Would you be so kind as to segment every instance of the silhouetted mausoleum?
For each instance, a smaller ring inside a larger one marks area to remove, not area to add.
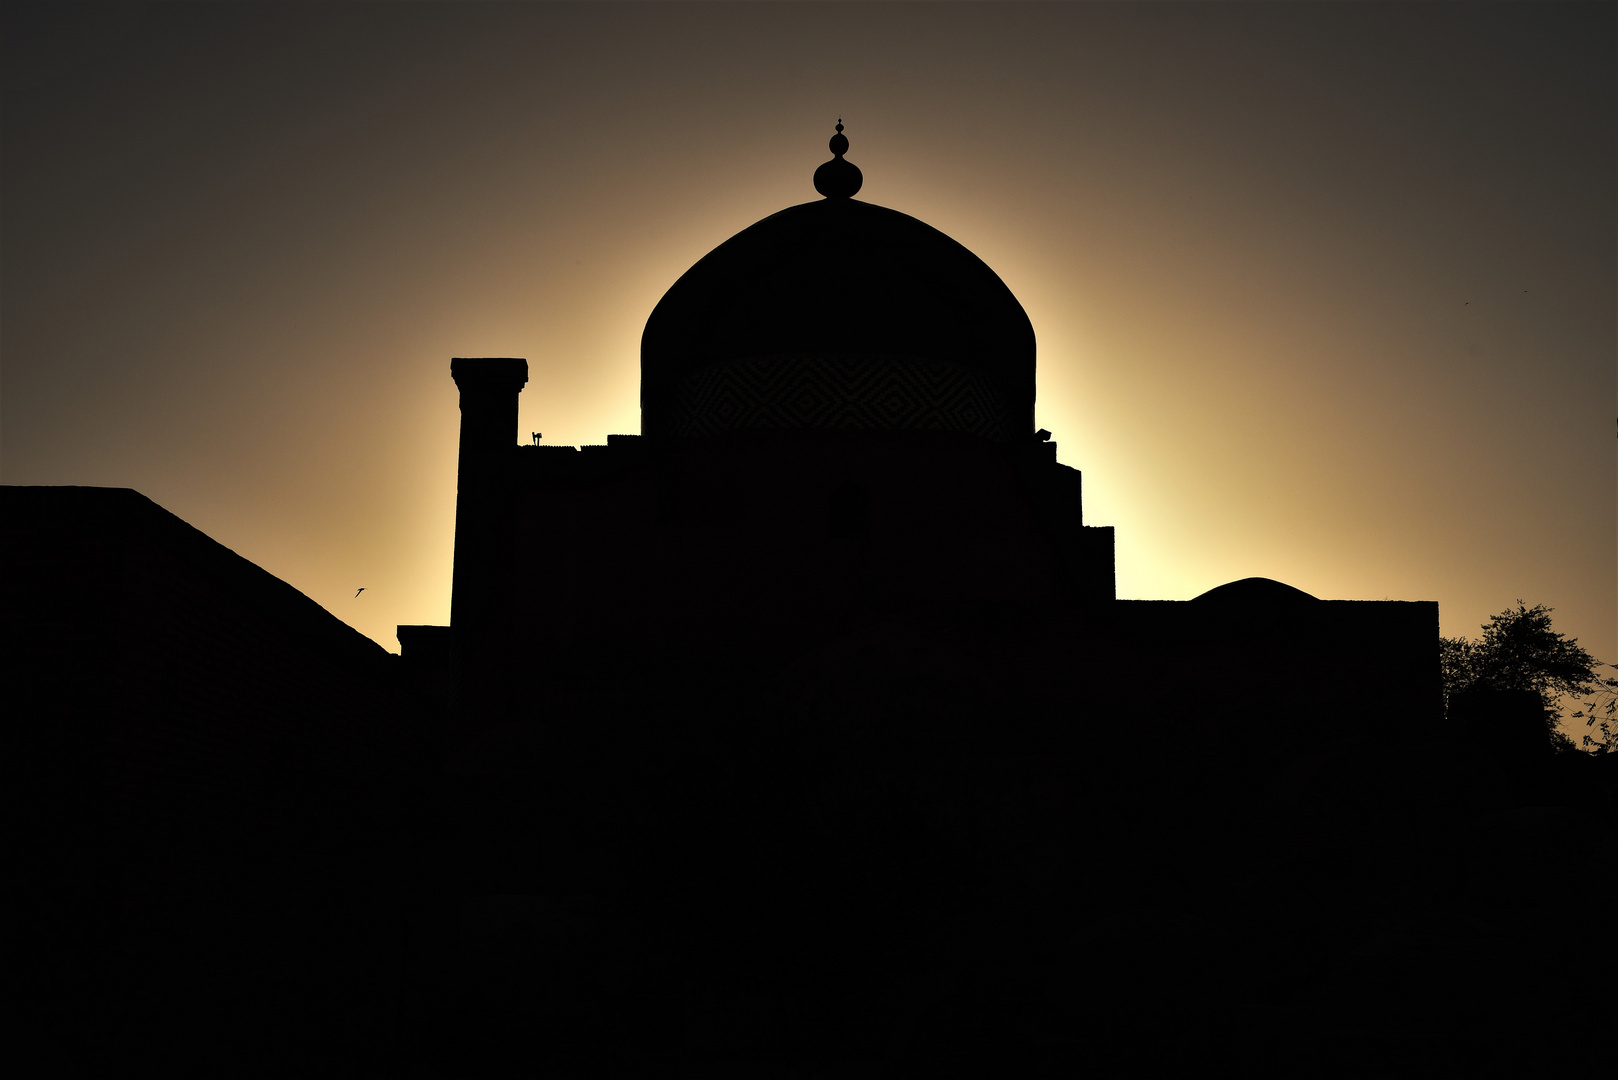
[[[809,659],[866,633],[907,640],[921,653],[964,648],[956,674],[1000,671],[1006,635],[1068,640],[1072,648],[1032,675],[1066,706],[1045,713],[1049,739],[1066,739],[1087,708],[1108,709],[1167,679],[1188,679],[1206,708],[1233,712],[1219,727],[1262,726],[1260,699],[1330,683],[1319,727],[1432,732],[1440,707],[1435,659],[1436,603],[1324,602],[1267,580],[1232,583],[1190,603],[1116,601],[1113,528],[1085,524],[1080,471],[1058,463],[1050,432],[1035,432],[1036,343],[1028,315],[994,271],[961,245],[913,217],[853,199],[862,184],[839,125],[831,160],[814,177],[823,199],[779,211],[719,245],[675,282],[649,316],[642,340],[642,434],[609,436],[601,446],[517,445],[517,399],[528,377],[524,359],[455,359],[450,368],[461,393],[462,429],[452,627],[467,678],[462,703],[472,726],[528,718],[565,728],[600,729],[606,719],[632,725],[700,706],[695,725],[765,723],[743,717],[783,692],[820,693],[814,680],[843,678]],[[1004,711],[985,702],[972,735],[992,742],[1009,730]],[[1088,674],[1097,662],[1134,684]]]
[[[1594,1074],[1588,1033],[1613,1016],[1611,940],[1548,940],[1565,901],[1618,896],[1611,761],[1549,753],[1536,703],[1497,695],[1440,702],[1437,604],[1322,600],[1263,577],[1229,583],[1186,602],[1116,599],[1113,528],[1084,521],[1081,478],[1035,425],[1036,333],[994,270],[926,223],[855,199],[862,181],[840,128],[813,183],[824,198],[775,213],[721,244],[674,283],[648,318],[642,341],[642,432],[583,447],[518,445],[522,358],[454,359],[462,413],[451,626],[401,626],[393,658],[289,587],[128,490],[4,488],[6,691],[21,821],[23,1019],[68,1074],[469,1077],[801,1077]]]

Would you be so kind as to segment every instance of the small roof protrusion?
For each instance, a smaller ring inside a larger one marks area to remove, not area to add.
[[[843,133],[843,126],[840,116],[836,126],[836,132],[829,141],[829,148],[835,156],[832,160],[824,163],[816,170],[813,180],[816,190],[828,199],[850,198],[860,190],[864,178],[859,168],[843,158],[849,147],[849,141]]]

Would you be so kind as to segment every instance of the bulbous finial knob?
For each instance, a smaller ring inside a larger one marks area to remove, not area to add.
[[[835,155],[840,156],[846,153],[849,147],[848,139],[842,134],[844,127],[840,120],[836,125],[836,134],[829,140],[829,148]]]
[[[850,198],[860,190],[864,178],[859,168],[843,158],[849,147],[848,139],[843,134],[843,125],[839,117],[834,136],[829,140],[829,148],[834,155],[833,160],[823,163],[815,172],[813,182],[817,191],[827,198]]]

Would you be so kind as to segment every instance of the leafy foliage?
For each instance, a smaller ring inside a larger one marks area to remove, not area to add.
[[[1608,676],[1596,678],[1595,687],[1586,695],[1590,700],[1581,703],[1581,708],[1571,714],[1571,718],[1584,718],[1586,726],[1600,731],[1599,738],[1592,733],[1585,734],[1582,739],[1582,748],[1592,753],[1618,753],[1618,678]],[[1618,665],[1601,665],[1617,671]]]
[[[1573,640],[1551,629],[1551,609],[1541,604],[1529,609],[1520,599],[1515,607],[1490,617],[1479,639],[1440,638],[1440,664],[1446,708],[1451,694],[1468,689],[1530,690],[1539,695],[1545,710],[1548,735],[1558,751],[1576,750],[1572,740],[1559,730],[1562,697],[1591,698],[1573,717],[1586,717],[1587,726],[1599,722],[1603,737],[1598,741],[1586,735],[1583,745],[1597,751],[1618,751],[1618,679],[1601,677],[1596,669],[1604,666]]]

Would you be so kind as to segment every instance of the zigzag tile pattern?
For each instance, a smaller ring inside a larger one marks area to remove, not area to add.
[[[931,430],[960,432],[996,440],[1012,438],[998,392],[982,375],[954,364],[911,357],[827,355],[797,355],[744,359],[695,371],[674,388],[662,412],[666,433],[681,436],[708,436],[749,429],[802,429]]]

